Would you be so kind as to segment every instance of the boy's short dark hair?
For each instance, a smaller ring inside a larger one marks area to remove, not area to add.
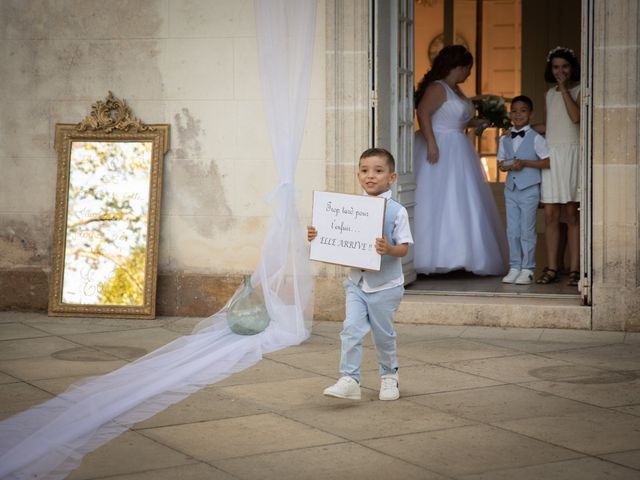
[[[395,160],[392,154],[388,150],[381,148],[370,148],[361,153],[360,160],[370,157],[377,156],[383,157],[386,161],[391,173],[395,173]]]
[[[521,95],[514,97],[511,101],[511,105],[512,105],[517,102],[521,102],[525,104],[529,107],[530,111],[533,111],[533,102],[528,96],[522,95]]]

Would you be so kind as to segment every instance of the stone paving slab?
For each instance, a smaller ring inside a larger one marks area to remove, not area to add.
[[[640,343],[640,332],[627,332],[624,339],[624,343],[629,344],[636,344]]]
[[[80,466],[68,476],[68,480],[84,480],[98,478],[108,472],[112,475],[133,473],[147,470],[187,465],[194,463],[193,459],[185,454],[154,441],[136,432],[128,431],[118,437],[97,450],[85,456]]]
[[[640,471],[640,449],[635,449],[624,452],[614,453],[600,456],[602,458],[620,465],[623,465]]]
[[[181,336],[179,333],[169,331],[163,328],[153,327],[142,329],[131,329],[123,331],[116,331],[93,333],[87,333],[67,335],[63,337],[78,344],[91,347],[101,351],[116,352],[115,355],[126,360],[133,360],[170,342]],[[120,353],[124,354],[120,356],[115,349],[109,347],[129,347],[129,349],[124,349],[120,348]]]
[[[149,429],[142,431],[144,435],[164,445],[175,448],[196,459],[210,461],[218,459],[233,458],[305,447],[343,443],[344,439],[272,413],[249,415],[225,419]]]
[[[473,340],[479,343],[505,348],[525,353],[532,353],[532,354],[548,352],[564,351],[584,348],[584,344],[573,342],[562,342],[535,340],[537,341],[503,338],[474,338]]]
[[[636,446],[640,446],[640,418],[604,409],[596,414],[590,409],[582,412],[573,413],[499,422],[495,424],[507,430],[556,445],[593,455],[600,455],[628,450]]]
[[[464,326],[442,325],[422,325],[400,324],[396,324],[396,332],[398,344],[401,345],[414,342],[432,341],[447,338],[455,338],[460,336],[470,327]]]
[[[169,317],[169,319],[164,326],[165,329],[175,332],[181,335],[187,335],[191,333],[196,326],[202,319],[195,317]]]
[[[597,331],[587,330],[554,329],[544,329],[539,339],[540,341],[547,342],[547,341],[586,344],[613,344],[623,342],[626,332]]]
[[[543,393],[537,392],[518,385],[501,385],[490,387],[412,397],[410,401],[422,404],[447,413],[480,422],[491,424],[496,424],[507,421],[520,420],[550,416],[561,416],[581,412],[593,415],[600,414],[600,409],[578,402]]]
[[[28,408],[39,404],[51,398],[52,395],[38,388],[22,382],[5,384],[0,387],[0,420],[8,417]]]
[[[170,468],[149,470],[144,472],[104,477],[95,480],[107,479],[112,480],[207,480],[237,480],[237,477],[204,463],[194,463]]]
[[[53,336],[47,336],[38,338],[30,338],[6,340],[2,342],[2,347],[0,350],[0,361],[5,360],[9,360],[33,357],[35,351],[40,356],[48,356],[61,350],[77,348],[78,344],[62,338]]]
[[[483,338],[492,339],[524,340],[531,341],[538,341],[544,332],[544,329],[538,328],[502,328],[478,326],[469,326],[460,335],[461,338],[483,339]]]
[[[335,383],[335,379],[316,375],[312,377],[255,384],[247,384],[225,387],[223,390],[237,397],[242,398],[257,405],[261,405],[275,412],[280,412],[296,408],[313,406],[319,408],[330,403],[333,399],[322,395],[322,391],[328,386]],[[378,392],[362,388],[362,400],[365,401],[376,398]]]
[[[0,372],[0,385],[2,384],[13,383],[18,381],[20,380],[12,376]]]
[[[451,415],[426,406],[401,399],[395,402],[384,402],[374,401],[356,402],[337,399],[327,398],[327,402],[320,407],[294,409],[285,411],[282,415],[305,424],[350,440],[362,440],[385,437],[450,428],[474,424],[475,422]]]
[[[614,407],[640,403],[640,372],[600,371],[590,375],[564,379],[557,381],[546,381],[526,383],[527,388],[532,389],[602,407]]]
[[[588,480],[637,480],[639,472],[627,468],[594,458],[582,458],[574,460],[569,460],[511,469],[461,477],[462,480]]]
[[[366,446],[376,450],[424,467],[441,474],[454,477],[493,470],[527,466],[552,461],[580,457],[579,453],[522,435],[486,425],[473,425],[463,427],[377,439],[361,442]]]
[[[264,358],[259,363],[216,383],[216,386],[227,386],[262,383],[311,377],[316,375],[315,374],[269,358]]]
[[[93,350],[89,352],[95,360],[89,361],[80,361],[60,360],[50,357],[39,357],[4,361],[0,361],[0,371],[21,379],[26,380],[48,379],[52,378],[73,376],[74,375],[94,375],[107,373],[115,369],[126,365],[126,362],[105,353]],[[82,349],[77,350],[81,353],[87,353],[86,347]]]
[[[561,360],[546,358],[538,355],[524,354],[516,354],[511,356],[442,363],[443,366],[456,370],[506,383],[518,383],[539,380],[538,372],[559,371],[558,375],[563,375],[567,377],[574,377],[583,374],[591,373],[593,369],[576,366],[569,362]]]
[[[640,404],[636,405],[634,405],[622,407],[618,407],[612,410],[618,411],[632,415],[634,415],[640,417]]]
[[[200,390],[152,417],[135,425],[134,429],[147,429],[157,427],[177,425],[244,416],[270,412],[266,408],[256,405],[244,399],[233,396],[216,386]]]
[[[502,383],[497,381],[475,375],[473,375],[436,365],[401,366],[399,374],[400,380],[401,395],[404,397],[449,391],[462,390],[493,385],[498,385]],[[363,374],[362,385],[375,390],[379,389],[380,381],[377,372],[366,372]]]
[[[474,341],[457,338],[421,343],[412,343],[405,345],[400,344],[398,347],[399,354],[415,360],[430,363],[440,363],[467,360],[509,356],[521,353],[511,349],[489,345]]]
[[[23,323],[54,335],[59,335],[85,333],[96,333],[103,332],[145,328],[161,327],[168,323],[166,319],[160,318],[153,320],[136,320],[104,318],[77,318],[55,317],[48,317],[44,314],[39,314],[30,318]]]
[[[73,375],[75,376],[59,377],[57,378],[29,380],[29,384],[37,387],[53,395],[60,395],[72,385],[79,382],[84,382],[96,376],[96,375],[91,376],[83,375]]]
[[[0,323],[0,341],[5,340],[40,337],[49,335],[48,333],[25,324],[15,323]]]
[[[620,370],[637,370],[640,366],[640,350],[637,345],[623,344],[619,343],[614,345],[604,346],[599,346],[560,352],[551,352],[544,354],[546,357],[570,362],[578,364]]]
[[[447,478],[421,467],[354,443],[340,444],[287,451],[271,454],[220,461],[216,462],[218,466],[242,479],[261,480],[351,480],[356,479],[379,480],[443,480]]]

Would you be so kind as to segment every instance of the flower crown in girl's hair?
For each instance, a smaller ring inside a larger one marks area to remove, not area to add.
[[[552,56],[557,53],[560,52],[567,53],[573,57],[574,58],[576,58],[575,54],[573,50],[569,48],[558,46],[556,46],[556,47],[550,50],[547,55],[546,60],[548,62],[550,61]]]

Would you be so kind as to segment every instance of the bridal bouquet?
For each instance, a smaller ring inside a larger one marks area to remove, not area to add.
[[[500,96],[486,94],[488,95],[478,95],[471,98],[480,118],[483,118],[489,120],[491,126],[501,129],[505,129],[511,126],[510,118],[506,108],[505,103],[511,100]],[[475,133],[479,137],[487,127],[481,127],[476,128]]]

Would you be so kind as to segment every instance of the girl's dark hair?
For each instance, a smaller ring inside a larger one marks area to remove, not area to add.
[[[569,62],[571,69],[571,76],[569,80],[579,82],[581,76],[579,63],[572,49],[561,47],[556,47],[549,52],[547,59],[544,75],[545,81],[548,83],[558,83],[552,73],[552,60],[555,58],[562,58]]]
[[[440,80],[446,77],[450,71],[459,66],[472,66],[473,62],[473,56],[463,45],[450,45],[444,47],[437,55],[434,60],[431,68],[423,77],[414,93],[414,106],[417,107],[429,84],[436,80]]]

